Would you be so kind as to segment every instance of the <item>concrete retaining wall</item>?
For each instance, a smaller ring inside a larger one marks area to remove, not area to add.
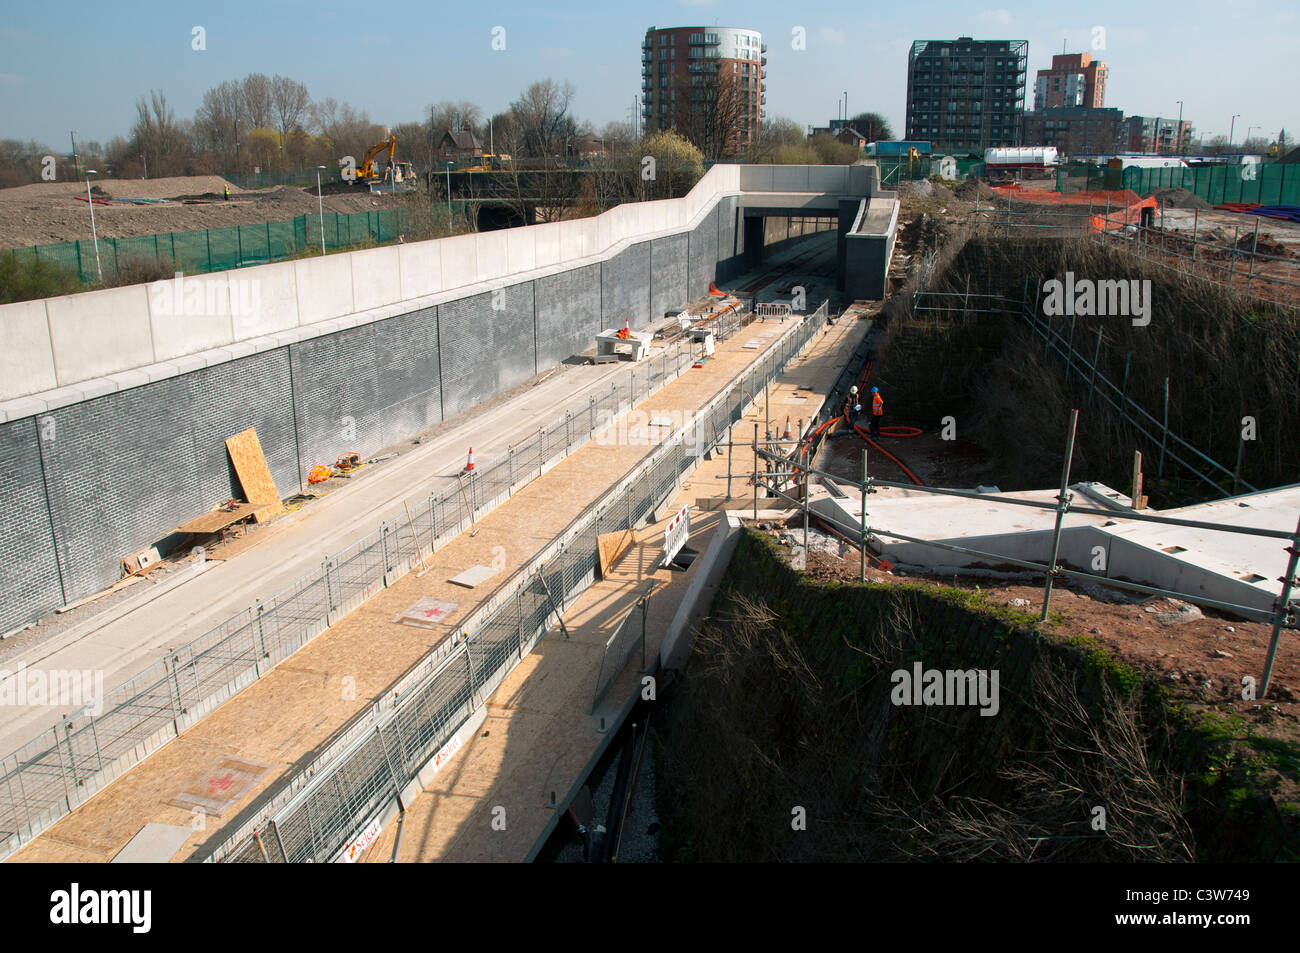
[[[0,307],[0,367],[7,395],[45,391],[1,404],[0,449],[12,463],[0,504],[0,633],[116,581],[120,559],[164,538],[172,528],[240,492],[226,457],[224,439],[255,426],[278,487],[286,497],[297,490],[314,464],[332,462],[343,449],[367,455],[480,403],[591,346],[594,333],[629,316],[634,327],[707,292],[709,282],[740,271],[734,222],[736,198],[718,193],[738,187],[739,167],[718,166],[684,199],[617,208],[599,217],[261,266],[212,276],[202,289],[215,303],[247,300],[250,279],[256,279],[260,305],[255,314],[177,315],[186,291],[139,286]],[[629,244],[628,238],[670,229],[679,231]]]

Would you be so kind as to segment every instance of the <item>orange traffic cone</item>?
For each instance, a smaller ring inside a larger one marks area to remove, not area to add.
[[[469,472],[474,470],[473,449],[469,448],[467,464],[464,469],[464,472]]]
[[[784,432],[782,436],[782,440],[787,440],[792,439],[793,436],[790,425],[790,416],[787,415]]]

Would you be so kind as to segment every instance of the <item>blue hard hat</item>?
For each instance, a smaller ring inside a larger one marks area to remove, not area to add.
[[[872,393],[877,393],[878,391],[878,387],[872,387]]]

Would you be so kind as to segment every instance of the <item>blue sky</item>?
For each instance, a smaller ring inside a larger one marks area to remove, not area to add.
[[[626,119],[640,84],[640,42],[648,26],[719,25],[760,29],[769,48],[768,114],[820,125],[837,115],[837,100],[847,89],[849,111],[880,110],[902,135],[907,51],[913,40],[957,37],[1029,40],[1030,103],[1033,74],[1062,49],[1093,52],[1094,27],[1103,28],[1105,48],[1094,53],[1111,65],[1106,104],[1132,114],[1177,116],[1179,98],[1199,134],[1226,134],[1234,112],[1238,142],[1251,126],[1272,138],[1284,126],[1290,141],[1300,137],[1300,0],[1202,0],[1008,4],[931,0],[771,2],[767,0],[668,0],[643,6],[554,1],[435,4],[269,0],[216,2],[8,3],[0,27],[0,137],[37,140],[66,151],[71,128],[82,141],[127,133],[136,99],[153,87],[165,91],[178,116],[190,118],[206,87],[255,71],[284,74],[305,83],[314,98],[332,97],[366,110],[374,121],[390,125],[419,118],[430,101],[469,99],[489,112],[503,109],[530,81],[549,77],[576,85],[575,114],[596,124]],[[206,29],[206,51],[191,49],[193,27]],[[505,51],[491,49],[493,28],[505,28]],[[807,50],[791,49],[794,28],[805,30]]]

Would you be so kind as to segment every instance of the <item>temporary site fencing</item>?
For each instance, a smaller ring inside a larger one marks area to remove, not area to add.
[[[279,593],[261,600],[103,695],[102,713],[70,716],[0,761],[0,857],[10,854],[293,653],[361,603],[414,568],[466,528],[595,435],[617,414],[629,409],[692,366],[694,342],[681,340],[626,372],[604,394],[573,403],[548,426],[510,448],[505,455],[388,521]],[[643,521],[697,454],[678,434],[592,511],[479,607],[462,630],[470,635],[435,652],[403,680],[400,688],[341,732],[307,772],[288,786],[291,794],[355,743],[400,739],[400,747],[391,749],[403,769],[423,764],[461,720],[457,713],[468,699],[482,699],[503,673],[500,662],[514,651],[525,654],[559,606],[589,579],[595,556],[595,533]],[[305,846],[295,841],[289,859],[326,859],[338,850],[354,816],[374,801],[352,764],[347,774],[322,776],[335,784],[310,800],[312,816],[325,823],[326,803],[346,784],[348,794],[333,809],[346,814],[314,829]],[[824,306],[789,331],[744,380],[750,393],[766,384],[826,319]],[[716,442],[740,409],[742,391],[734,385],[688,428],[701,443]],[[741,326],[738,321],[712,329],[722,338]],[[355,725],[382,723],[386,734]]]
[[[1181,188],[1192,192],[1211,205],[1230,203],[1257,203],[1261,205],[1300,205],[1300,163],[1215,163],[1191,167],[1145,168],[1130,167],[1119,172],[1092,164],[1077,163],[1057,168],[1057,190],[1062,192],[1089,191],[1106,188],[1130,189],[1142,197],[1163,189]]]
[[[789,329],[742,379],[732,383],[612,489],[478,606],[460,628],[461,638],[453,645],[430,653],[375,706],[353,719],[309,767],[271,794],[250,819],[209,853],[208,860],[246,862],[320,862],[335,860],[357,834],[382,815],[514,667],[530,652],[568,605],[594,581],[598,563],[597,536],[620,529],[631,529],[651,518],[705,451],[728,439],[729,428],[742,417],[754,394],[770,384],[826,323],[827,304]]]
[[[349,248],[370,241],[381,243],[392,241],[410,228],[407,213],[401,208],[352,213],[307,214],[288,221],[117,238],[102,237],[96,242],[87,240],[35,246],[0,252],[14,259],[50,262],[76,273],[82,281],[93,282],[101,275],[111,279],[133,266],[158,264],[185,273],[211,272],[282,260],[322,246],[335,250]]]

